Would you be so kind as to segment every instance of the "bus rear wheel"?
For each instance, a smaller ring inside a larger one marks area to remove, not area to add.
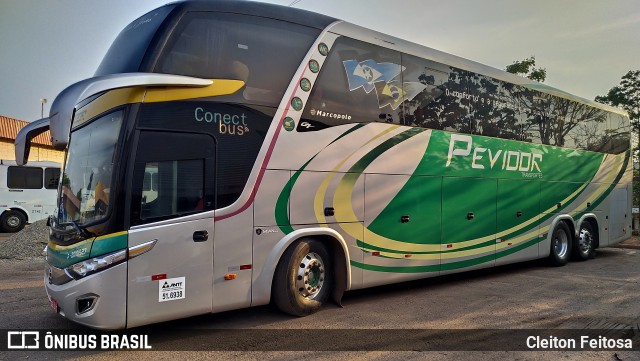
[[[573,248],[573,255],[574,259],[580,261],[584,261],[592,257],[594,252],[595,242],[595,234],[591,225],[589,222],[586,221],[581,224],[577,239],[574,243]]]
[[[567,264],[571,251],[571,238],[571,232],[567,224],[561,221],[556,226],[552,234],[550,248],[550,261],[553,266],[563,266]]]
[[[277,307],[284,312],[296,316],[305,316],[318,311],[328,298],[331,291],[333,279],[329,254],[325,246],[319,241],[308,239],[303,239],[290,246],[285,252],[278,265],[274,278],[274,285],[272,289],[272,298]]]
[[[4,212],[0,218],[0,226],[4,232],[17,232],[23,229],[26,223],[26,218],[24,214],[18,211],[8,210]]]

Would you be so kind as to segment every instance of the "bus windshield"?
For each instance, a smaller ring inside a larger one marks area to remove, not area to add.
[[[254,16],[213,12],[193,12],[186,15],[170,40],[154,72],[182,75],[214,79],[232,79],[245,81],[245,86],[241,92],[224,100],[230,102],[278,107],[294,73],[313,42],[319,34],[319,30],[297,24]]]
[[[175,5],[167,5],[154,10],[140,17],[127,26],[116,38],[96,71],[95,76],[98,76],[117,73],[134,72],[140,71],[140,65],[143,59],[145,53],[153,37],[161,24]]]
[[[95,223],[105,217],[109,211],[110,201],[109,195],[112,181],[112,172],[114,161],[114,154],[123,117],[123,111],[120,110],[106,115],[72,132],[62,179],[58,217],[59,223],[75,222],[79,224]]]

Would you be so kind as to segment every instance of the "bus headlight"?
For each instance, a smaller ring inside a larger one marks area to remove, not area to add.
[[[116,265],[127,259],[127,249],[93,258],[77,263],[65,269],[65,273],[69,276],[77,280],[97,272]]]

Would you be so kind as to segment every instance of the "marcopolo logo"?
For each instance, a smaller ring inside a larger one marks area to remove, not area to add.
[[[352,116],[348,114],[343,114],[330,112],[326,112],[321,110],[311,109],[310,114],[313,116],[328,118],[331,118],[341,120],[351,120]]]
[[[517,171],[522,172],[524,177],[529,177],[533,175],[541,176],[541,172],[540,165],[543,160],[543,154],[530,152],[524,152],[500,149],[497,150],[483,147],[473,147],[473,140],[471,136],[458,134],[451,134],[447,161],[445,166],[449,167],[454,160],[454,157],[461,157],[468,162],[468,157],[470,157],[471,168],[476,169],[499,169],[509,171]]]
[[[247,122],[247,117],[243,112],[241,115],[224,113],[206,111],[203,107],[196,107],[194,113],[194,117],[197,122],[213,123],[218,125],[219,133],[222,134],[235,135],[242,136],[250,131]]]

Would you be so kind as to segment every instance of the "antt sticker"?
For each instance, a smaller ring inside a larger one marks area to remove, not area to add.
[[[184,299],[186,295],[185,290],[185,284],[186,282],[185,277],[176,277],[178,278],[163,279],[158,282],[159,292],[159,302],[172,301],[182,299]]]

